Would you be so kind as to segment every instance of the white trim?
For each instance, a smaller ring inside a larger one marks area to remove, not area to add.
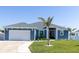
[[[56,27],[56,41],[58,38],[58,29]]]
[[[36,30],[34,30],[34,40],[36,40]]]
[[[5,27],[6,29],[9,28],[13,29],[15,28],[18,29],[16,28],[27,29],[39,29],[36,27]]]
[[[70,40],[70,36],[71,36],[70,32],[68,32],[68,40]]]
[[[4,30],[4,39],[2,40],[6,40],[5,37],[5,28]]]

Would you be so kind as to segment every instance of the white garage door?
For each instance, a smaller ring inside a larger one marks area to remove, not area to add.
[[[13,40],[20,41],[26,40],[30,40],[30,30],[9,30],[9,40]]]

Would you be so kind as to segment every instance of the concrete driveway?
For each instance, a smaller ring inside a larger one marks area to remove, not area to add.
[[[32,41],[0,41],[0,53],[15,53],[18,52],[16,53],[21,52],[31,53],[29,49],[28,48],[30,44],[31,46]]]

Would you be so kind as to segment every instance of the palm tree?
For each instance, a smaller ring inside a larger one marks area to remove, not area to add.
[[[72,33],[77,29],[75,28],[68,28],[68,30],[70,33],[70,39],[72,39],[71,36],[72,35],[76,33]]]
[[[0,29],[0,32],[4,33],[4,30]]]
[[[46,26],[47,30],[47,36],[48,42],[48,46],[50,46],[50,42],[49,35],[49,26],[50,26],[52,21],[54,17],[48,17],[47,20],[42,17],[38,17],[38,19],[42,20],[43,24]]]

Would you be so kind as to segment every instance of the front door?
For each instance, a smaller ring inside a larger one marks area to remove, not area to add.
[[[49,28],[49,38],[51,39],[55,39],[56,37],[56,28]]]

